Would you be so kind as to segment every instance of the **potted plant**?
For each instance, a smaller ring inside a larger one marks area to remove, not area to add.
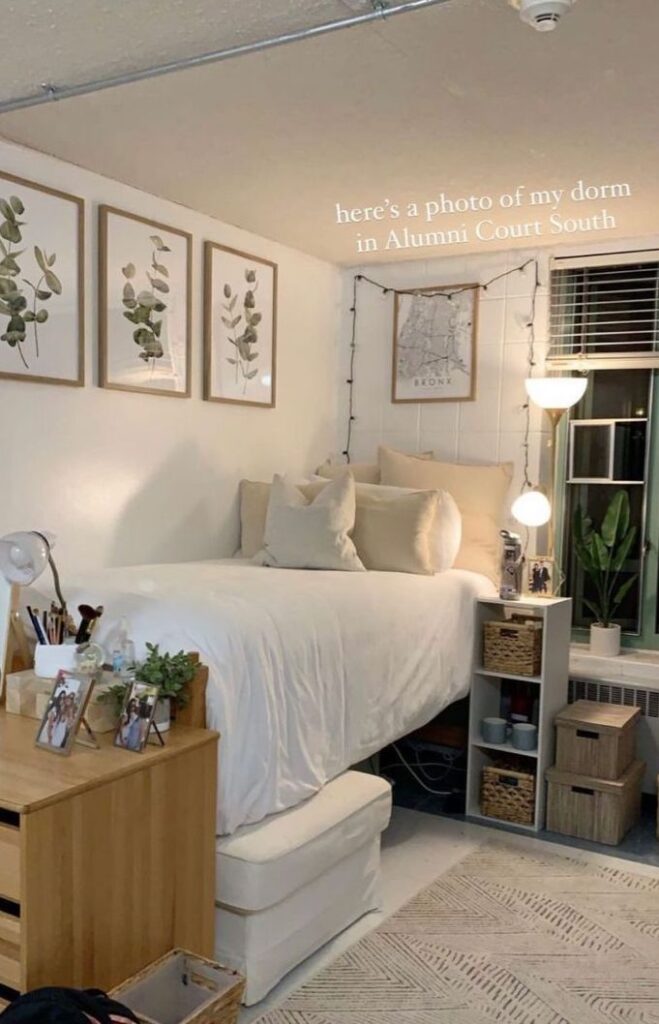
[[[596,618],[590,629],[590,648],[592,653],[601,656],[617,656],[620,652],[620,625],[613,622],[616,611],[637,579],[637,573],[619,585],[619,577],[636,539],[637,530],[635,526],[630,526],[630,511],[628,493],[620,489],[612,499],[603,518],[599,532],[593,528],[592,522],[579,505],[575,510],[573,524],[573,540],[576,557],[594,586],[595,596],[594,600],[582,599]]]
[[[182,650],[174,655],[159,653],[159,645],[146,643],[147,659],[138,666],[135,676],[137,680],[160,687],[160,695],[154,720],[161,732],[169,729],[171,717],[171,703],[173,699],[179,706],[185,706],[189,698],[187,687],[195,675],[196,667],[190,656]]]
[[[196,666],[192,658],[182,650],[174,655],[160,653],[158,645],[146,643],[147,657],[136,669],[135,676],[136,680],[160,687],[160,695],[154,720],[161,732],[169,729],[171,717],[171,703],[173,699],[179,706],[185,706],[189,698],[187,688],[195,674]],[[114,705],[118,718],[127,691],[128,683],[121,681],[111,685],[99,699],[110,702]]]

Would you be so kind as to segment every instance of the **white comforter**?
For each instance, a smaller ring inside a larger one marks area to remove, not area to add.
[[[210,670],[208,701],[209,725],[221,731],[218,814],[218,832],[222,834],[303,801],[343,770],[431,719],[439,710],[468,692],[472,651],[475,596],[493,593],[492,583],[478,575],[457,569],[430,577],[381,572],[355,573],[269,569],[234,560],[110,569],[85,577],[78,586],[66,588],[71,609],[83,601],[106,606],[96,637],[103,644],[121,617],[126,615],[141,658],[146,640],[172,652],[182,649],[198,651]]]

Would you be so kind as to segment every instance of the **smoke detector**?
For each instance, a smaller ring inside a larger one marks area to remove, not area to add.
[[[510,5],[519,10],[521,20],[530,25],[538,31],[546,32],[554,30],[563,16],[569,12],[576,0],[509,0]]]

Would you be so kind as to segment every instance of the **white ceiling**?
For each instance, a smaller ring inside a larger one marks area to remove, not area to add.
[[[504,0],[455,0],[439,6],[266,52],[1,116],[0,134],[342,264],[362,261],[355,249],[356,227],[334,224],[334,203],[354,207],[448,195],[499,194],[523,183],[529,189],[567,186],[582,178],[594,183],[629,182],[633,195],[624,201],[585,203],[568,212],[584,216],[606,206],[618,222],[606,239],[659,232],[659,60],[659,2],[648,0],[580,0],[555,33],[540,34],[523,25]],[[369,0],[104,0],[0,0],[0,26],[20,59],[0,63],[0,101],[36,91],[42,82],[68,85],[299,28],[371,8]],[[446,254],[456,249],[377,253],[375,259]],[[502,221],[535,219],[536,213],[499,214]],[[470,244],[469,250],[510,247],[503,242]],[[484,214],[460,217],[469,228]],[[371,233],[387,237],[382,227]]]

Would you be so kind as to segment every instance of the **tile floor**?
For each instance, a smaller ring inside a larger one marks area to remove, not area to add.
[[[292,972],[259,1005],[242,1011],[239,1024],[250,1024],[276,1005],[311,976],[400,907],[421,889],[487,839],[495,835],[494,830],[452,817],[396,806],[389,827],[383,836],[382,855],[382,910],[366,916],[338,936]],[[611,856],[620,856],[619,851],[593,844],[583,844],[584,848],[569,848],[570,855],[611,864]],[[506,838],[513,842],[546,849],[547,843],[566,842],[545,832],[537,839],[506,832]],[[635,861],[634,870],[640,873],[656,873],[656,841],[652,830],[654,846],[653,856],[635,855],[630,851],[625,856]],[[639,839],[642,847],[646,839]]]

